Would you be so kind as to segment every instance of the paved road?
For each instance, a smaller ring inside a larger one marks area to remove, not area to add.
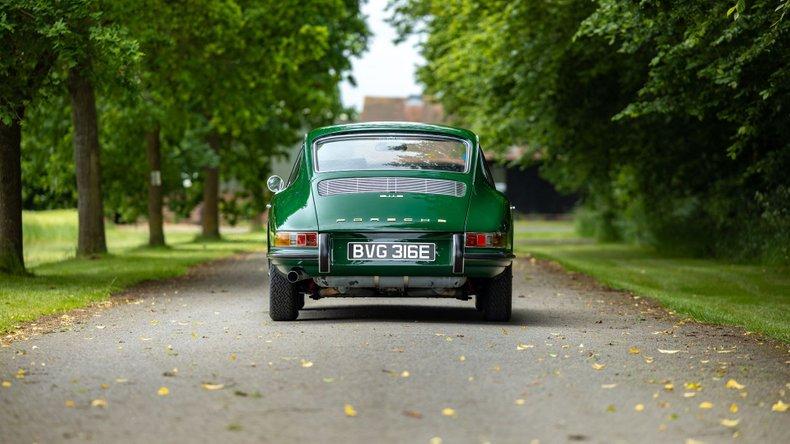
[[[139,299],[94,312],[60,331],[13,342],[0,349],[0,380],[12,382],[0,390],[0,442],[299,442],[388,442],[509,443],[585,441],[592,442],[728,442],[790,442],[790,413],[772,412],[772,405],[780,398],[789,403],[788,349],[733,329],[688,323],[629,295],[595,288],[588,281],[525,260],[516,263],[514,320],[508,324],[485,324],[469,302],[426,300],[310,300],[296,323],[272,323],[266,312],[265,257],[256,255],[204,268],[191,277],[138,289]],[[721,419],[740,420],[734,428],[721,425]],[[727,380],[734,379],[744,388],[725,388]],[[711,409],[698,408],[703,401],[713,404]],[[728,410],[735,402],[737,414]]]

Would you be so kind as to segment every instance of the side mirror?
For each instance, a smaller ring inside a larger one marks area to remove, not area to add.
[[[284,187],[284,181],[279,175],[273,175],[267,179],[267,186],[269,190],[276,194],[281,191]]]

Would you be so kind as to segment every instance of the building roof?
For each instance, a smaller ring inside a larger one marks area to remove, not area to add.
[[[440,124],[445,122],[445,117],[443,109],[441,105],[432,101],[425,96],[415,95],[405,97],[388,97],[366,96],[364,99],[363,109],[359,116],[359,122],[390,121],[402,121],[419,122]]]

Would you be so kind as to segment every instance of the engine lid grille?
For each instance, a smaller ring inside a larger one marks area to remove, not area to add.
[[[413,178],[405,177],[362,177],[360,178],[349,178],[327,179],[318,182],[318,189],[319,195],[324,196],[343,194],[370,193],[416,193],[442,195],[462,197],[466,194],[466,183],[444,179]]]

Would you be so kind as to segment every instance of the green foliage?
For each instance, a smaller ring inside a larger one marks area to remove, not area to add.
[[[146,213],[148,172],[144,134],[156,126],[161,128],[162,178],[166,202],[177,215],[185,218],[200,200],[202,167],[219,164],[228,193],[244,196],[243,201],[223,204],[234,217],[247,217],[264,210],[264,187],[270,158],[298,142],[303,128],[330,123],[347,111],[342,107],[337,84],[349,75],[350,58],[364,51],[368,32],[357,0],[313,0],[308,2],[261,0],[183,1],[141,0],[45,2],[4,0],[1,17],[0,37],[29,41],[31,46],[18,54],[18,60],[3,57],[1,65],[11,77],[20,73],[10,71],[13,63],[32,63],[33,49],[52,57],[52,69],[41,76],[40,84],[54,86],[61,84],[69,67],[85,64],[96,85],[102,152],[102,185],[106,215],[117,221],[130,223]],[[76,203],[70,104],[62,88],[46,88],[44,100],[32,101],[32,92],[24,102],[30,105],[23,129],[23,180],[25,209],[73,207]],[[220,135],[224,147],[216,154],[205,141],[212,131]],[[17,91],[24,78],[0,85],[4,96]],[[33,24],[21,20],[32,11],[37,19]],[[10,116],[14,109],[4,107],[2,116]]]
[[[542,2],[396,0],[393,20],[403,33],[426,33],[422,50],[428,63],[419,71],[420,79],[459,123],[476,129],[488,146],[503,149],[516,144],[527,148],[523,162],[541,161],[543,174],[563,190],[575,190],[584,196],[588,214],[597,220],[595,231],[603,240],[624,239],[653,244],[664,250],[772,262],[790,262],[790,177],[790,140],[786,133],[790,125],[790,64],[790,22],[785,16],[790,5],[788,1],[764,0],[750,2],[676,1],[561,0]]]

